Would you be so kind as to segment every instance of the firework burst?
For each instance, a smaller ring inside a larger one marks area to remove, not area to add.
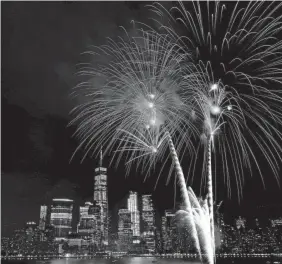
[[[74,96],[86,97],[86,102],[76,107],[72,112],[75,116],[71,124],[76,124],[78,128],[76,133],[81,142],[78,148],[86,149],[85,155],[97,153],[101,144],[108,146],[106,151],[111,151],[115,145],[117,157],[117,165],[121,158],[122,154],[126,153],[129,166],[136,159],[137,166],[141,165],[146,172],[155,163],[154,154],[158,151],[158,158],[163,157],[165,152],[162,142],[168,133],[180,149],[184,144],[185,140],[178,140],[177,136],[187,134],[187,131],[196,131],[187,123],[187,118],[191,111],[186,104],[178,94],[182,84],[178,77],[181,70],[180,63],[188,56],[178,52],[176,45],[157,34],[148,34],[140,30],[138,36],[121,38],[117,41],[108,40],[108,44],[86,53],[106,59],[104,64],[93,67],[91,63],[82,65],[78,73],[88,79],[80,83],[74,90]],[[98,85],[95,85],[97,79],[101,80]]]
[[[195,108],[196,115],[200,116],[204,127],[201,139],[214,139],[215,134],[220,135],[219,144],[217,154],[221,154],[225,179],[230,191],[230,173],[234,171],[239,197],[240,199],[243,182],[243,167],[251,168],[251,160],[253,160],[263,180],[256,158],[259,155],[264,157],[270,166],[276,178],[278,179],[278,165],[281,158],[281,134],[277,126],[282,124],[280,86],[282,82],[282,42],[281,38],[282,12],[282,3],[258,1],[246,3],[237,2],[224,4],[218,1],[197,2],[180,2],[170,10],[166,10],[161,4],[155,3],[151,8],[156,14],[166,17],[168,26],[161,25],[161,19],[158,23],[183,50],[193,54],[194,67],[189,66],[187,79],[191,78],[190,72],[194,71],[201,75],[194,90],[198,112]],[[181,36],[175,29],[179,24],[183,26],[183,32],[188,36]],[[191,96],[191,88],[187,93]]]

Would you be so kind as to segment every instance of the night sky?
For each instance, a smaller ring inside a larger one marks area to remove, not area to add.
[[[54,197],[74,198],[77,205],[81,204],[87,199],[92,199],[94,169],[98,164],[98,160],[91,157],[80,163],[83,153],[78,153],[70,163],[70,159],[79,142],[72,136],[76,127],[67,127],[70,117],[68,113],[77,102],[69,98],[70,89],[76,84],[75,71],[76,65],[81,59],[81,52],[85,51],[89,45],[104,45],[106,37],[114,38],[122,33],[118,26],[123,26],[129,30],[133,27],[129,21],[134,20],[150,23],[145,3],[105,2],[2,2],[2,74],[1,83],[2,123],[1,154],[2,188],[2,235],[8,235],[16,228],[23,227],[26,221],[34,220],[38,222],[40,205],[49,202]],[[166,186],[166,173],[164,172],[154,192],[154,188],[158,172],[152,173],[151,177],[144,182],[144,176],[133,170],[126,179],[123,163],[116,170],[113,165],[108,169],[109,183],[109,200],[110,208],[114,213],[121,204],[129,190],[135,190],[141,193],[152,193],[159,213],[166,208],[172,208],[174,204],[174,193],[173,180]],[[246,182],[244,190],[244,199],[239,207],[236,195],[228,200],[223,187],[218,188],[218,199],[224,199],[224,212],[229,215],[250,212],[250,208],[263,204],[282,204],[282,194],[271,172],[264,171],[266,190],[264,190],[260,178],[255,176],[251,179],[246,175]],[[196,193],[200,193],[197,181],[193,187]],[[105,157],[104,166],[108,166],[110,157]]]

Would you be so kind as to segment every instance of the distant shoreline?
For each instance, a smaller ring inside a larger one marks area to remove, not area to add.
[[[63,255],[41,256],[1,256],[1,260],[41,260],[70,259],[113,259],[138,257],[145,258],[151,258],[180,259],[185,259],[194,260],[199,257],[195,254],[188,254],[182,255],[178,254],[172,255],[171,254],[165,255],[146,255],[138,254],[130,255],[110,255],[106,256],[96,255]],[[266,260],[272,258],[278,259],[282,260],[282,253],[274,254],[264,254],[258,253],[256,254],[217,254],[216,258],[219,259],[225,259],[223,258],[230,259],[264,259]]]

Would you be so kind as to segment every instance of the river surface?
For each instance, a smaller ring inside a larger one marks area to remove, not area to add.
[[[102,259],[98,258],[94,259],[64,259],[42,260],[2,260],[2,264],[113,264],[111,263],[118,264],[185,264],[200,264],[200,262],[191,260],[174,259],[152,258],[133,257],[131,258],[126,258],[111,260],[113,259]],[[267,260],[265,259],[240,259],[236,260],[232,259],[218,259],[215,264],[266,264]]]

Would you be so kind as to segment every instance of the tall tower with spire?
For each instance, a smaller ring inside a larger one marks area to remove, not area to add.
[[[94,197],[93,197],[96,204],[101,207],[100,214],[101,232],[102,238],[102,242],[104,246],[108,245],[108,200],[107,179],[107,169],[103,167],[103,157],[102,148],[101,146],[100,154],[99,167],[95,169],[94,184]]]

